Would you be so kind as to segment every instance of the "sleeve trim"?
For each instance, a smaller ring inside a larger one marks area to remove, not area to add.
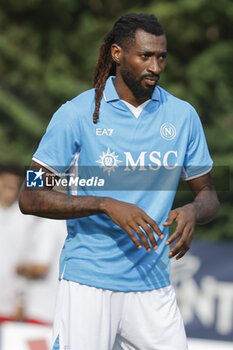
[[[34,157],[33,156],[32,160],[44,167],[49,170],[53,173],[58,176],[60,176],[60,173],[55,170],[55,169],[43,162]]]
[[[188,176],[182,179],[185,181],[188,181],[202,176],[208,173],[212,170],[213,166],[210,166],[208,169],[203,172],[192,176]]]

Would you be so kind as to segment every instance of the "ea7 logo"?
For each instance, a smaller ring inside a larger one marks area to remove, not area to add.
[[[114,129],[104,128],[96,128],[96,135],[99,136],[104,136],[102,135],[111,136],[113,133]]]
[[[167,170],[171,170],[173,169],[178,165],[176,161],[178,156],[178,155],[177,151],[171,150],[162,155],[160,151],[153,151],[148,154],[148,152],[141,152],[137,159],[133,159],[131,152],[124,152],[124,153],[126,157],[126,166],[125,171],[135,170],[137,166],[138,168],[139,166],[138,170],[146,170],[146,166],[150,166],[148,167],[152,170],[159,170],[163,165]]]

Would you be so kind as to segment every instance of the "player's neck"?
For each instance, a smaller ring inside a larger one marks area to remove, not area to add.
[[[139,99],[135,97],[131,90],[128,87],[120,76],[117,76],[113,82],[116,90],[121,100],[123,100],[129,103],[135,107],[137,107],[142,104],[147,100],[150,99],[144,97]]]

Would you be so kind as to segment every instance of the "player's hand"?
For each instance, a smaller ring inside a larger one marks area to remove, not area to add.
[[[180,208],[175,209],[170,212],[166,221],[163,225],[166,226],[170,226],[174,222],[178,223],[177,224],[176,228],[173,234],[169,238],[166,242],[166,245],[170,245],[172,243],[180,237],[178,241],[171,249],[169,253],[169,258],[176,256],[177,260],[184,256],[187,251],[189,250],[193,236],[196,220],[196,215],[195,208],[192,204],[188,204]]]
[[[149,253],[152,248],[156,250],[158,246],[154,236],[153,231],[157,234],[160,239],[164,238],[163,234],[160,230],[156,222],[150,217],[140,208],[133,204],[127,203],[109,198],[107,205],[105,209],[105,212],[112,220],[115,223],[125,231],[126,231],[130,238],[138,249],[142,248],[142,244]]]

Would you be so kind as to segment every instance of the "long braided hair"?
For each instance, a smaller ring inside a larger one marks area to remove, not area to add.
[[[164,34],[164,30],[158,20],[154,15],[142,14],[130,13],[122,16],[116,21],[113,27],[109,33],[107,33],[101,46],[98,61],[94,73],[93,86],[95,89],[95,109],[93,115],[93,122],[97,123],[99,117],[99,113],[100,105],[106,81],[109,76],[116,74],[116,64],[113,60],[111,54],[111,47],[114,43],[124,48],[130,45],[134,42],[135,37],[135,33],[137,29],[141,29],[147,32],[158,36]]]

